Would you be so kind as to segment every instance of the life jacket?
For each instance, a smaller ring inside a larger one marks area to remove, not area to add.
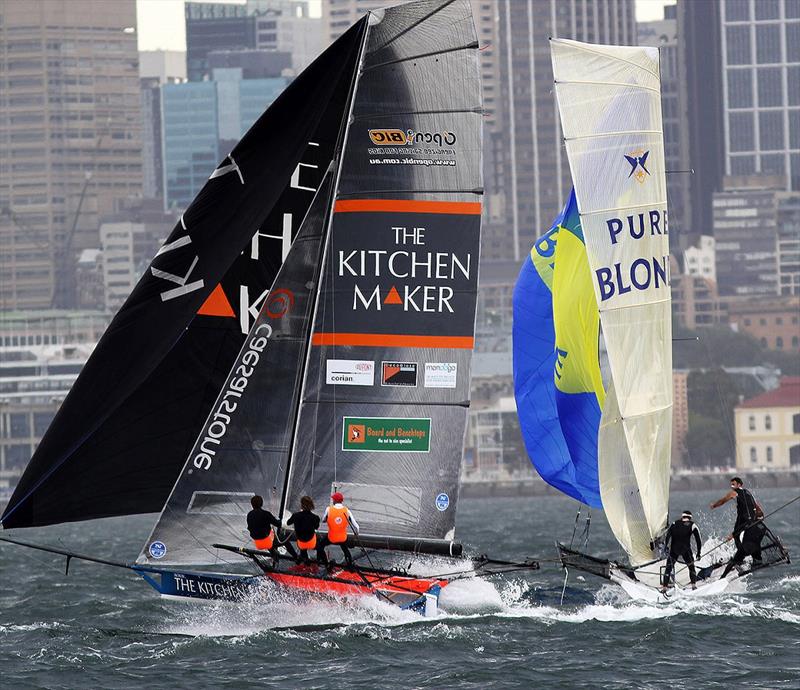
[[[253,539],[256,549],[261,550],[268,550],[272,548],[274,540],[275,535],[274,530],[270,529],[268,536],[262,539]]]
[[[347,531],[349,510],[345,507],[330,506],[328,509],[327,523],[328,527],[328,539],[330,543],[335,544],[343,543],[347,541]]]
[[[304,541],[297,539],[297,545],[299,549],[303,550],[316,549],[317,539],[316,534],[313,534],[310,540]]]

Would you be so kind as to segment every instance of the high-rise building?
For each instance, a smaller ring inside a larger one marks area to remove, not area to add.
[[[256,48],[260,50],[286,52],[291,54],[292,68],[295,74],[299,74],[306,67],[319,55],[327,44],[324,35],[322,18],[310,16],[309,0],[247,0],[247,12],[255,17],[256,27]]]
[[[753,175],[723,178],[723,190],[713,195],[713,230],[715,241],[716,271],[720,296],[754,296],[777,295],[777,221],[779,201],[784,195],[785,180],[784,176]]]
[[[720,22],[722,44],[725,174],[734,176],[764,174],[784,176],[784,189],[800,190],[800,4],[795,0],[727,0],[721,4]]]
[[[662,118],[664,139],[667,191],[669,218],[670,244],[673,250],[684,248],[690,243],[689,223],[690,211],[690,189],[691,177],[688,171],[688,163],[682,159],[681,142],[681,133],[685,128],[686,116],[679,104],[680,84],[676,5],[664,7],[664,20],[637,23],[638,45],[659,48],[662,100]]]
[[[163,160],[163,183],[165,208],[185,209],[205,183],[217,164],[288,84],[285,77],[242,80],[242,68],[213,69],[210,81],[167,84],[161,87],[162,142]]]
[[[777,219],[777,257],[778,291],[780,295],[800,295],[800,193],[791,193],[783,196],[778,200]]]
[[[688,275],[699,276],[710,280],[716,282],[716,275],[715,240],[713,236],[707,235],[701,235],[697,245],[688,247],[683,253],[684,272]]]
[[[594,43],[636,45],[635,2],[627,0],[497,0],[498,38],[497,60],[500,66],[500,117],[495,153],[501,178],[497,186],[502,192],[505,204],[504,223],[497,226],[497,234],[488,226],[484,242],[485,255],[518,260],[528,252],[534,238],[546,229],[562,207],[571,186],[569,170],[553,88],[553,76],[549,48],[549,37],[570,38]]]
[[[76,260],[83,248],[97,246],[98,215],[113,209],[116,198],[142,193],[141,123],[135,1],[73,0],[32,0],[4,3],[0,12],[0,152],[0,309],[44,308],[74,305]]]
[[[163,198],[163,168],[161,136],[161,115],[160,86],[167,83],[178,83],[186,80],[186,51],[155,50],[157,51],[141,51],[139,55],[140,61],[139,65],[142,115],[143,194],[147,198]]]
[[[187,57],[187,76],[190,81],[201,81],[207,77],[209,71],[207,57],[209,52],[217,50],[256,49],[256,18],[248,14],[246,5],[214,2],[185,2],[185,16]]]
[[[723,114],[720,21],[720,0],[702,2],[682,1],[677,4],[678,61],[679,85],[678,103],[682,125],[679,131],[679,158],[682,169],[690,169],[694,171],[688,178],[688,197],[685,201],[684,215],[687,227],[682,230],[680,240],[681,249],[696,242],[699,235],[709,233],[712,226],[712,195],[720,189],[723,172]],[[670,216],[675,211],[670,206]]]

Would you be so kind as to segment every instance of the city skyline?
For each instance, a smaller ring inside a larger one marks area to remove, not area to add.
[[[185,50],[185,29],[184,6],[186,0],[137,0],[138,47],[140,51],[161,50]],[[637,22],[653,21],[662,18],[664,5],[675,5],[675,0],[635,0]],[[311,16],[321,16],[321,0],[309,0]],[[229,4],[244,4],[244,0],[214,0],[218,2]]]

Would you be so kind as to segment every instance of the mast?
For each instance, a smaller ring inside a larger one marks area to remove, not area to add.
[[[370,23],[369,19],[373,14],[369,11],[364,21],[364,26],[355,67],[352,78],[346,111],[346,115],[342,122],[342,126],[333,161],[335,168],[333,186],[329,197],[325,222],[325,231],[322,258],[320,263],[321,269],[317,283],[313,309],[313,315],[308,324],[306,335],[306,353],[304,359],[300,392],[296,402],[292,419],[292,438],[288,457],[278,516],[283,516],[286,509],[286,504],[292,458],[295,450],[300,406],[302,399],[302,392],[305,388],[309,361],[311,352],[310,341],[312,331],[317,315],[324,276],[324,268],[330,245],[330,229],[333,217],[333,203],[336,197],[341,172],[342,154],[347,141],[354,102],[366,44],[368,39]]]

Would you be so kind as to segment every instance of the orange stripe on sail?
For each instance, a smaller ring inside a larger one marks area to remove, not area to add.
[[[442,214],[481,215],[481,202],[475,202],[404,200],[378,199],[342,199],[336,201],[334,209],[336,213],[351,212],[408,212]]]
[[[473,349],[475,338],[467,336],[435,336],[388,334],[336,333],[315,333],[312,338],[312,344],[318,346],[374,346],[397,347],[436,348],[467,349]]]

